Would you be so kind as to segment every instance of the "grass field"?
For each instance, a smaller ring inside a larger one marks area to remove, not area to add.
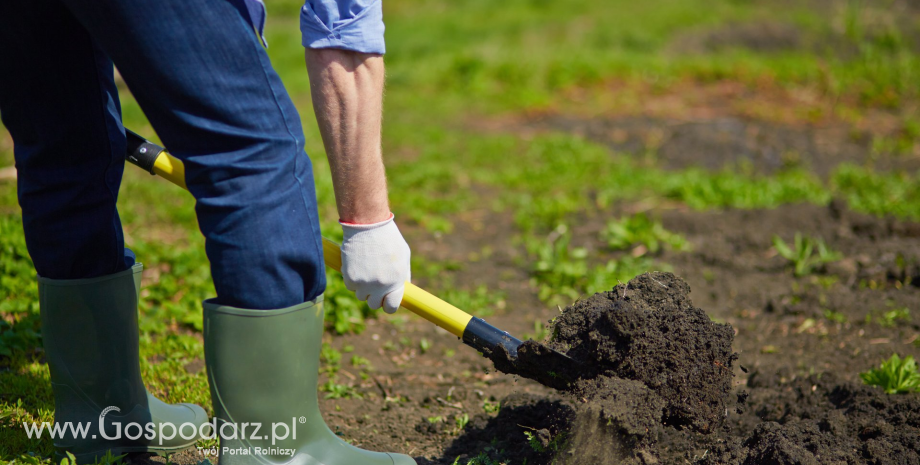
[[[409,238],[432,238],[443,249],[471,211],[479,212],[480,228],[514,248],[514,266],[525,277],[521,282],[549,309],[570,303],[583,294],[609,289],[647,270],[670,268],[657,250],[692,250],[677,233],[663,229],[654,212],[664,208],[699,211],[759,209],[801,203],[820,205],[842,198],[857,213],[920,220],[920,187],[916,172],[920,151],[920,18],[908,1],[815,1],[590,0],[424,1],[386,0],[388,85],[386,92],[384,146],[393,210]],[[119,204],[127,243],[146,267],[140,314],[142,366],[149,390],[164,400],[210,404],[205,372],[186,370],[188,363],[203,358],[201,301],[215,293],[189,194],[131,167],[126,169]],[[28,421],[52,421],[53,399],[42,356],[35,275],[23,240],[14,179],[0,179],[0,461],[27,463],[48,459],[51,440],[27,440],[20,425]],[[836,128],[843,143],[857,143],[866,148],[862,157],[816,166],[805,153],[788,150],[776,156],[782,163],[767,170],[742,156],[713,167],[669,164],[655,121],[704,118],[711,113],[785,127]],[[327,237],[340,238],[328,166],[313,115],[298,26],[298,2],[269,1],[268,52],[301,114],[316,178],[322,229]],[[515,307],[495,280],[457,278],[465,262],[437,260],[420,247],[413,253],[413,279],[458,305],[481,314],[506,314]],[[377,315],[355,300],[331,271],[326,299],[329,335],[360,334]],[[570,131],[564,124],[551,124],[561,115],[573,121],[649,118],[647,136],[626,148],[613,132]],[[588,253],[576,226],[587,218],[606,223],[601,240],[613,255]],[[125,126],[154,139],[155,134],[126,87],[121,92]],[[13,142],[8,133],[0,130],[0,168],[13,165]],[[469,252],[470,261],[485,260],[495,251],[487,246]]]

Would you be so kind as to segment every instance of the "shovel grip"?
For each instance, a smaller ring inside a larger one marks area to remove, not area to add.
[[[152,175],[155,175],[154,166],[159,154],[165,150],[164,148],[147,140],[130,130],[125,129],[127,144],[127,152],[126,159],[132,163],[148,172]]]
[[[158,175],[184,189],[188,190],[185,180],[184,163],[170,154],[162,147],[145,139],[132,131],[125,129],[127,141],[127,151],[126,160],[152,174]]]

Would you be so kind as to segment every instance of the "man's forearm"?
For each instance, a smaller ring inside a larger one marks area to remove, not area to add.
[[[384,78],[384,64],[381,56],[336,49],[307,49],[305,55],[310,81],[314,109],[331,168],[336,199],[340,219],[345,222],[367,224],[386,220],[390,213],[384,167],[381,152],[381,127]]]

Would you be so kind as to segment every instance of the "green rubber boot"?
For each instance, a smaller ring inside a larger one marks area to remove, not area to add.
[[[207,414],[201,407],[191,404],[170,405],[158,400],[147,392],[140,374],[137,310],[138,294],[143,266],[136,263],[131,269],[98,278],[70,280],[55,280],[39,277],[40,308],[45,356],[49,369],[55,402],[54,422],[66,428],[66,433],[54,439],[55,453],[58,462],[67,451],[73,453],[79,463],[92,463],[109,452],[116,456],[128,453],[141,452],[164,454],[183,450],[193,445],[199,437],[197,431],[190,440],[172,432],[170,426],[190,437],[192,425],[207,435]]]
[[[317,386],[323,324],[321,297],[314,301],[279,310],[247,310],[204,303],[205,350],[207,371],[220,437],[220,465],[288,464],[305,465],[416,465],[413,459],[403,454],[371,452],[352,446],[335,435],[325,424],[318,407]]]

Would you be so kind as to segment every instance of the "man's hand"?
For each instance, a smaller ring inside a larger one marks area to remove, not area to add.
[[[387,313],[394,313],[399,307],[403,297],[405,283],[411,279],[410,262],[410,249],[397,227],[392,216],[388,220],[374,224],[364,225],[342,223],[344,237],[341,249],[342,259],[342,272],[345,284],[348,289],[355,292],[359,299],[366,300],[370,308],[376,309],[382,306]]]
[[[395,224],[388,205],[386,180],[381,151],[381,130],[384,69],[382,55],[331,49],[307,49],[305,57],[310,78],[314,109],[330,164],[337,206],[344,233],[342,248],[342,270],[346,285],[374,309],[382,307],[389,313],[395,312],[401,302],[405,283],[410,277],[409,248]]]

